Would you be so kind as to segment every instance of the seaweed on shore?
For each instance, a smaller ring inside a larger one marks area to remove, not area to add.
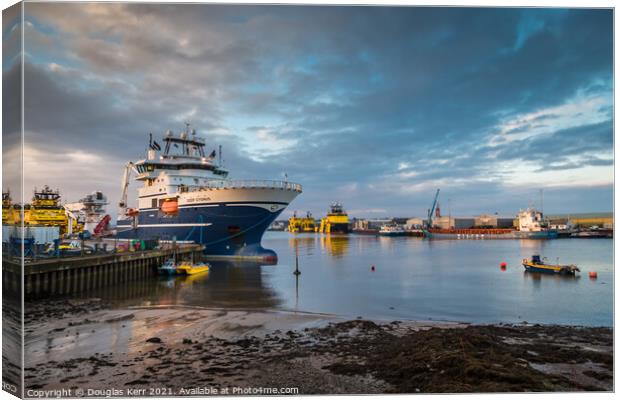
[[[544,373],[533,368],[529,363],[594,363],[612,369],[613,357],[610,353],[593,351],[571,345],[571,341],[559,341],[554,345],[555,335],[561,332],[571,338],[575,335],[611,346],[611,336],[607,330],[603,336],[594,328],[550,327],[526,327],[470,326],[462,329],[433,328],[428,330],[410,332],[401,336],[385,333],[353,338],[349,341],[340,341],[337,346],[339,350],[355,358],[345,357],[327,367],[334,374],[370,374],[391,384],[394,392],[402,393],[521,392],[584,390],[606,390],[596,385],[580,383],[559,374]],[[590,372],[588,376],[601,379],[610,378],[610,374]],[[522,338],[522,343],[506,343],[505,338]]]

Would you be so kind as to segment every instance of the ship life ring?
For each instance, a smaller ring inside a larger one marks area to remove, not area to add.
[[[177,198],[168,198],[163,201],[160,206],[160,210],[166,214],[175,214],[179,212],[178,202]]]

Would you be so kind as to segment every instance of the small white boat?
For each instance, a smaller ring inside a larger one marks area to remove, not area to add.
[[[382,226],[378,233],[379,235],[384,236],[403,236],[407,235],[407,231],[405,230],[403,226],[396,224],[387,224]]]

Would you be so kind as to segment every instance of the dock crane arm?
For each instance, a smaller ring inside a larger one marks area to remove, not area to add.
[[[121,187],[121,198],[120,196],[118,215],[119,217],[123,217],[126,213],[127,209],[127,195],[131,172],[132,170],[135,171],[134,163],[130,161],[125,166]]]
[[[440,190],[441,189],[437,189],[432,206],[428,213],[427,222],[427,226],[429,229],[432,228],[432,219],[435,208],[437,204],[438,197]]]

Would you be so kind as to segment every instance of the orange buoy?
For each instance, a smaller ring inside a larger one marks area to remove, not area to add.
[[[597,277],[597,272],[595,271],[590,271],[589,274],[588,274],[591,279],[596,279]]]
[[[507,263],[505,262],[501,262],[500,265],[501,268],[505,268],[507,267]]]
[[[371,267],[371,271],[375,271],[375,267],[373,264]]]

